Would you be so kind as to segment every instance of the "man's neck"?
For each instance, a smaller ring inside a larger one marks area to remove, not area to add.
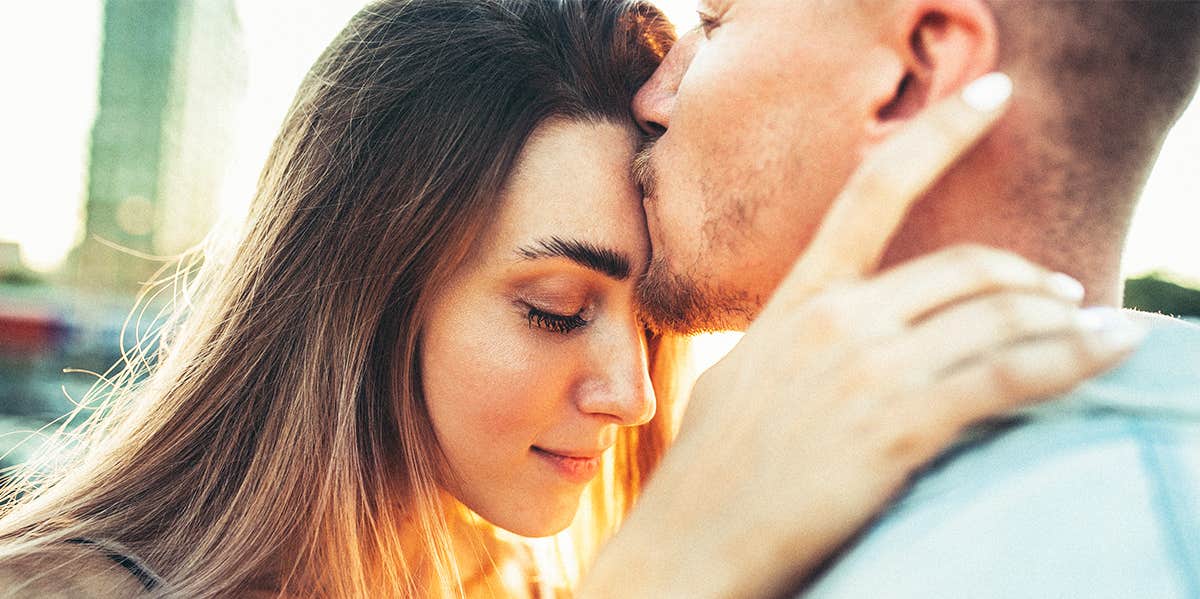
[[[1087,291],[1085,303],[1091,305],[1121,306],[1123,298],[1123,280],[1121,274],[1121,260],[1129,215],[1110,216],[1101,224],[1092,215],[1084,214],[1089,203],[1106,199],[1093,197],[1082,201],[1010,195],[995,191],[1003,186],[967,185],[942,185],[915,206],[884,258],[884,268],[952,245],[977,244],[1008,250],[1048,269],[1068,274],[1081,282]],[[1118,199],[1116,205],[1133,205],[1132,201]]]

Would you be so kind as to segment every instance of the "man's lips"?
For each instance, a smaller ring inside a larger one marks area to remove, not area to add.
[[[655,203],[655,196],[642,190],[641,194],[642,200],[643,205],[651,204]]]

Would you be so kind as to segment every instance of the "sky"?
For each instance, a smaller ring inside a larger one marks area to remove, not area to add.
[[[24,263],[38,271],[55,268],[80,237],[89,131],[95,114],[102,10],[102,0],[76,0],[69,11],[51,2],[7,2],[0,10],[0,62],[10,91],[0,96],[0,158],[3,186],[0,196],[0,241],[19,242]],[[233,160],[218,199],[225,213],[235,218],[245,207],[270,143],[301,77],[320,51],[363,2],[359,0],[237,0],[246,38],[249,81],[244,104],[235,117],[237,136]],[[1200,282],[1200,253],[1196,239],[1200,220],[1200,167],[1200,103],[1192,105],[1169,136],[1144,193],[1129,240],[1124,266],[1127,275],[1163,269]],[[663,0],[660,4],[682,28],[695,23],[693,0]]]

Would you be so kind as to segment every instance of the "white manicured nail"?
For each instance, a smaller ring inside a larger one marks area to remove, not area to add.
[[[1078,317],[1079,326],[1083,329],[1094,334],[1092,341],[1100,351],[1115,351],[1125,349],[1135,344],[1145,336],[1145,330],[1126,316],[1118,309],[1103,307],[1092,307],[1081,310]]]
[[[1013,87],[1011,79],[1003,73],[993,72],[974,81],[965,87],[961,93],[961,97],[969,106],[981,112],[989,112],[999,107],[1009,99],[1012,93]]]
[[[1085,295],[1085,290],[1083,286],[1079,281],[1068,275],[1063,273],[1053,273],[1048,279],[1047,283],[1052,292],[1061,297],[1070,301],[1077,302],[1081,301]]]

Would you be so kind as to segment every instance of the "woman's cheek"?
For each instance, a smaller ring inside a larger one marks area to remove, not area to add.
[[[513,327],[494,327],[493,332],[509,328],[509,333],[482,344],[473,351],[477,375],[474,382],[474,389],[468,402],[472,404],[472,420],[476,423],[479,433],[502,437],[516,437],[523,442],[519,450],[524,451],[538,433],[553,417],[551,402],[554,394],[552,381],[555,377],[556,361],[539,350],[535,337],[539,331],[520,325]]]
[[[452,455],[524,455],[537,435],[552,424],[558,413],[558,400],[566,386],[563,368],[568,359],[554,348],[564,345],[547,336],[553,334],[532,328],[516,314],[497,314],[478,305],[445,311],[446,319],[430,327],[426,344],[425,371],[430,413],[440,439]]]

